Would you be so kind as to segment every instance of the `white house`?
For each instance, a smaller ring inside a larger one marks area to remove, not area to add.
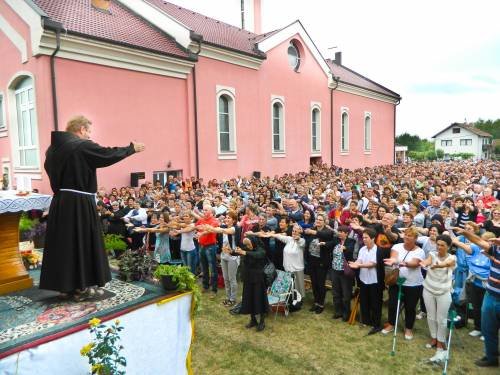
[[[491,157],[492,141],[492,135],[479,129],[475,128],[472,124],[462,123],[453,123],[432,137],[435,139],[435,150],[442,149],[444,152],[445,157],[460,153],[473,153],[475,159],[486,159]]]

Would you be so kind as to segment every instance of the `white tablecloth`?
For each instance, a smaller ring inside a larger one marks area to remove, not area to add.
[[[26,196],[17,196],[16,191],[10,190],[5,191],[0,191],[0,214],[8,212],[12,212],[27,211],[34,209],[43,210],[49,207],[52,197],[51,195],[47,195],[39,194],[32,193]]]

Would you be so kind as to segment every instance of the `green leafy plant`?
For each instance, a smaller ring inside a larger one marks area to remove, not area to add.
[[[163,276],[170,276],[177,287],[177,290],[182,291],[192,291],[193,293],[195,307],[195,311],[201,311],[201,305],[200,303],[201,299],[201,292],[200,287],[197,282],[196,276],[190,271],[188,267],[182,266],[170,265],[166,265],[160,264],[156,269],[153,274],[155,278],[159,279]]]
[[[22,232],[26,232],[32,230],[35,225],[37,220],[35,219],[31,219],[26,212],[23,212],[20,219],[19,226],[19,231]]]
[[[451,157],[456,158],[454,157],[459,157],[465,160],[469,159],[475,156],[476,155],[472,153],[468,153],[464,152],[462,153],[457,153],[451,154]]]
[[[121,257],[118,264],[119,270],[119,279],[126,281],[138,281],[151,279],[152,275],[157,263],[150,255],[134,250],[126,250]]]
[[[108,234],[104,235],[104,243],[105,249],[108,253],[114,250],[118,250],[123,251],[127,249],[127,245],[125,241],[123,240],[123,236],[115,234]]]
[[[119,345],[120,338],[119,333],[124,329],[120,324],[120,320],[115,320],[113,324],[109,327],[101,323],[100,319],[94,318],[89,321],[90,328],[90,332],[92,339],[90,343],[82,347],[80,351],[81,355],[88,358],[92,374],[105,375],[124,375],[125,371],[121,369],[126,366],[126,361],[125,357],[121,356],[120,353],[124,346]]]

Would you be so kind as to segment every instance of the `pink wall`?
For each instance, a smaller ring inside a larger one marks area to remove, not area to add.
[[[43,189],[48,186],[48,182],[43,171],[43,157],[45,149],[47,148],[50,140],[43,130],[50,126],[53,122],[51,102],[49,57],[44,56],[34,59],[31,55],[30,35],[29,28],[19,16],[4,2],[0,2],[0,12],[9,23],[24,38],[27,43],[28,60],[25,64],[21,62],[21,53],[4,34],[0,31],[0,54],[1,58],[0,81],[0,89],[4,94],[4,108],[6,112],[7,124],[7,137],[0,137],[0,159],[9,157],[11,165],[11,177],[14,178],[14,173],[19,173],[14,170],[14,162],[11,152],[10,134],[12,129],[12,125],[9,120],[9,108],[15,108],[15,103],[11,103],[8,99],[9,84],[14,77],[20,72],[25,72],[30,73],[34,77],[34,81],[36,100],[36,112],[38,127],[38,135],[40,147],[40,170],[37,172],[28,172],[32,175],[41,175],[41,179],[34,179],[32,183],[33,188]]]
[[[311,101],[321,102],[322,144],[322,160],[329,161],[330,138],[329,105],[329,93],[326,76],[308,51],[304,51],[300,72],[296,73],[288,66],[287,51],[289,42],[287,41],[268,52],[267,57],[258,71],[201,57],[197,67],[198,106],[200,122],[200,165],[200,172],[203,177],[220,178],[228,178],[238,174],[248,175],[255,171],[261,171],[265,176],[308,169],[311,152]],[[232,87],[236,93],[236,112],[237,160],[219,160],[217,156],[217,124],[216,85]],[[283,96],[285,101],[285,136],[286,158],[272,158],[271,98],[272,95]]]
[[[330,91],[327,86],[327,77],[299,36],[293,36],[301,45],[301,66],[297,73],[288,64],[287,50],[290,40],[285,41],[268,52],[259,70],[252,69],[201,57],[196,66],[198,108],[198,137],[200,176],[206,178],[228,178],[238,175],[249,175],[254,171],[261,171],[264,176],[308,170],[311,154],[311,102],[321,103],[321,157],[324,162],[330,163],[331,136],[330,129]],[[193,85],[193,74],[185,80],[57,58],[56,65],[59,118],[59,129],[63,130],[68,119],[79,113],[90,118],[94,123],[92,138],[103,146],[127,145],[132,139],[146,143],[146,152],[131,157],[116,166],[99,171],[99,184],[108,188],[130,184],[130,172],[146,172],[146,179],[151,180],[153,171],[167,171],[167,162],[171,162],[171,170],[181,169],[185,178],[196,174]],[[333,95],[333,164],[350,168],[392,163],[394,146],[393,135],[394,105],[336,90]],[[3,33],[0,33],[0,54],[2,61],[0,68],[0,90],[7,94],[7,84],[18,71],[28,71],[34,76],[37,104],[37,114],[42,167],[44,153],[49,144],[53,123],[49,57],[30,58],[27,63],[21,65],[20,54]],[[235,101],[237,160],[219,160],[217,147],[217,114],[216,85],[235,88]],[[272,158],[271,95],[284,97],[286,158]],[[350,116],[350,146],[348,155],[340,155],[340,125],[341,107],[348,107]],[[0,13],[29,41],[29,28],[4,2],[0,2]],[[372,113],[372,154],[364,153],[364,111]],[[39,173],[43,179],[33,181],[33,186],[45,192],[51,192],[43,168]],[[10,156],[10,141],[8,137],[0,137],[0,158]]]
[[[167,162],[171,160],[171,169],[184,169],[185,175],[189,173],[188,133],[187,129],[188,117],[186,80],[143,73],[62,59],[58,59],[57,68],[60,129],[74,115],[83,114],[93,121],[92,139],[104,146],[125,146],[134,140],[146,143],[146,151],[130,157],[116,166],[97,171],[99,184],[106,187],[130,185],[130,172],[146,172],[146,179],[151,181],[153,171],[167,171]]]
[[[389,103],[335,90],[333,98],[334,117],[334,164],[342,167],[351,169],[363,167],[389,164],[393,164],[394,146],[394,105]],[[341,108],[346,106],[349,110],[349,152],[345,155],[340,152],[341,146],[340,142],[341,132]],[[364,126],[365,112],[371,112],[371,153],[365,153],[364,146]]]

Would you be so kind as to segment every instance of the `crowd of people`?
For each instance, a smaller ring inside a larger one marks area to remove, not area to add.
[[[201,273],[203,289],[213,297],[217,294],[219,262],[224,281],[226,297],[222,303],[227,307],[235,306],[239,295],[238,268],[242,268],[243,287],[240,312],[252,315],[247,328],[265,329],[264,319],[268,308],[264,268],[269,260],[277,269],[292,273],[297,295],[306,296],[305,279],[310,278],[313,301],[309,309],[311,313],[322,314],[325,308],[328,277],[332,282],[334,319],[349,320],[354,291],[359,288],[361,323],[367,326],[369,334],[389,334],[394,331],[398,314],[398,298],[404,312],[404,339],[412,340],[415,320],[427,317],[430,338],[427,348],[436,350],[432,362],[444,361],[446,356],[447,319],[450,309],[457,311],[456,325],[466,324],[470,314],[475,323],[470,335],[484,340],[486,355],[475,363],[479,366],[498,366],[498,330],[500,326],[500,197],[498,164],[493,161],[456,161],[452,162],[417,163],[350,170],[318,164],[312,165],[309,172],[262,178],[237,177],[221,181],[190,178],[183,180],[170,175],[166,184],[146,182],[138,188],[124,187],[98,190],[97,205],[104,231],[125,236],[133,250],[150,241],[154,247],[154,256],[159,263],[169,263],[178,258],[194,273]],[[388,316],[382,317],[384,293],[388,289]],[[388,276],[398,269],[398,283],[389,283]]]

